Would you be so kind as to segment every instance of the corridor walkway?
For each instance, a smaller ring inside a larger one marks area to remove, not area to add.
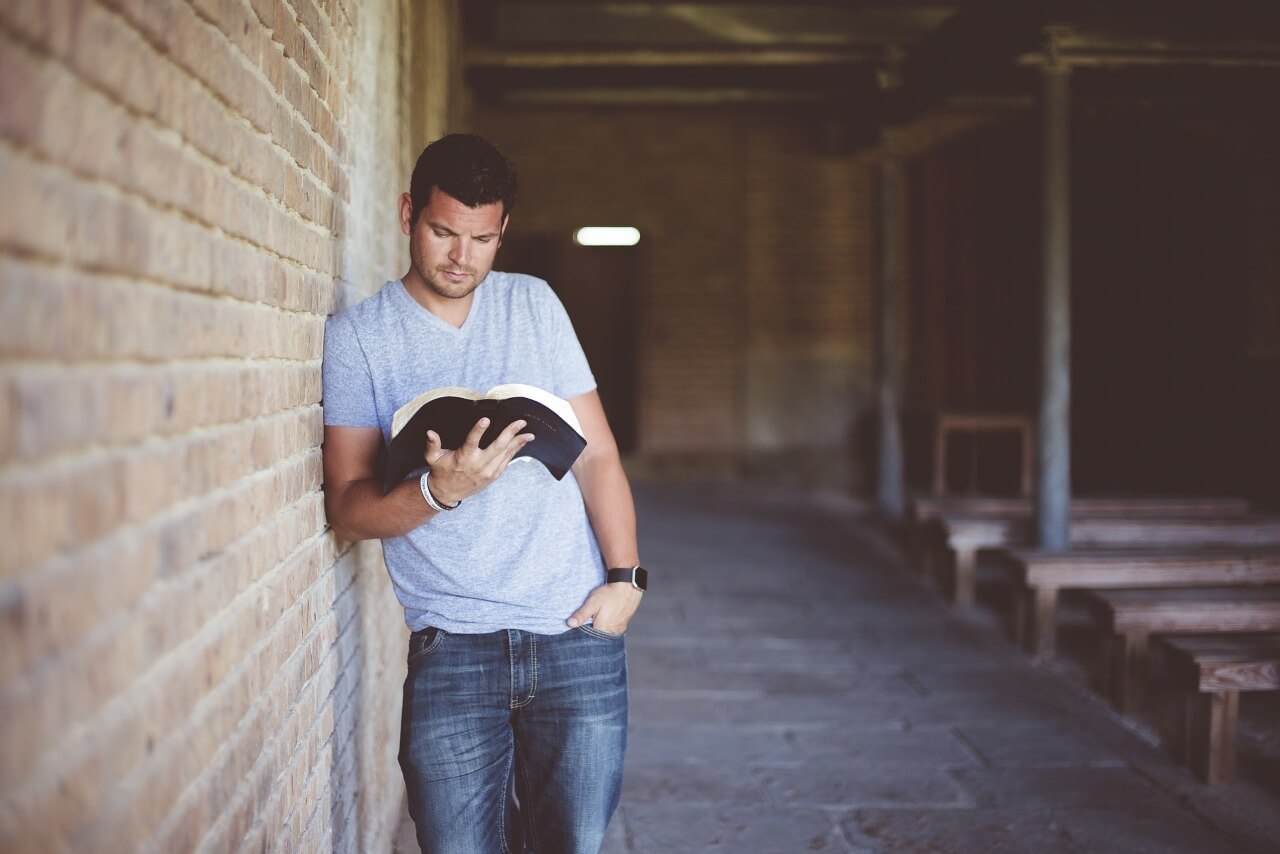
[[[1036,669],[982,617],[954,613],[915,582],[890,545],[847,499],[719,485],[656,485],[637,483],[643,552],[654,586],[628,635],[632,725],[622,805],[611,827],[606,854],[723,851],[741,854],[822,851],[1060,852],[1274,852],[1280,836],[1280,805],[1248,782],[1209,790],[1126,727],[1087,692],[1051,669]]]

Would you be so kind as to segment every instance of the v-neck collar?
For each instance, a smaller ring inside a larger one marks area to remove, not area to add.
[[[415,313],[426,321],[442,331],[455,336],[463,336],[474,326],[483,292],[487,289],[484,286],[488,279],[488,275],[472,293],[472,301],[466,318],[461,326],[455,326],[432,312],[416,300],[408,291],[402,279],[394,280],[394,289],[407,304],[411,313]]]

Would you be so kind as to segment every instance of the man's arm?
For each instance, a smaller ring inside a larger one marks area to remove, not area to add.
[[[427,503],[416,480],[408,480],[396,486],[384,496],[376,470],[376,462],[383,439],[381,429],[375,428],[325,426],[323,452],[325,507],[327,518],[334,529],[344,540],[353,541],[400,536],[430,520],[437,513]]]
[[[326,515],[337,534],[350,541],[401,536],[427,522],[438,513],[427,504],[418,480],[411,479],[397,485],[384,496],[376,469],[377,456],[383,439],[379,428],[366,428],[325,426],[323,460]],[[461,447],[455,450],[442,450],[438,435],[429,431],[423,459],[431,471],[430,487],[437,500],[450,505],[476,493],[495,480],[518,451],[533,438],[530,434],[516,435],[525,425],[524,421],[513,422],[485,449],[479,448],[479,442],[490,421],[486,417],[477,422]]]
[[[581,489],[587,513],[608,568],[630,567],[639,564],[635,508],[630,486],[622,466],[615,439],[609,426],[597,392],[593,391],[571,399],[570,403],[584,430],[588,445],[572,468]],[[592,592],[586,601],[567,621],[574,628],[590,618],[596,627],[608,632],[623,633],[639,605],[642,594],[627,583],[604,584]]]

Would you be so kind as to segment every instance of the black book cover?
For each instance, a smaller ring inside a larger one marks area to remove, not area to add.
[[[518,452],[511,464],[522,458],[540,461],[558,481],[568,472],[587,444],[580,425],[568,402],[534,386],[511,384],[493,388],[483,395],[468,389],[452,387],[440,388],[424,393],[400,408],[393,418],[392,434],[384,459],[383,488],[386,493],[414,470],[425,466],[424,453],[427,431],[432,430],[439,434],[444,449],[458,449],[481,417],[489,417],[492,421],[481,438],[480,447],[486,447],[515,420],[524,419],[528,424],[519,432],[533,434],[535,438]]]

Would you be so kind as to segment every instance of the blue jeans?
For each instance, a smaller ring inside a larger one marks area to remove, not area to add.
[[[623,638],[583,626],[554,636],[509,629],[486,634],[452,634],[430,627],[411,634],[404,694],[399,759],[406,782],[409,808],[423,854],[578,854],[597,854],[620,796],[627,727],[626,659]]]

